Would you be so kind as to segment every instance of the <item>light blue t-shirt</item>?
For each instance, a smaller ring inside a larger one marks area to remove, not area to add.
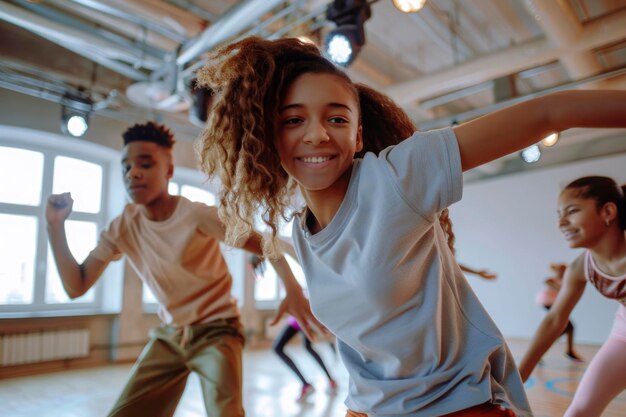
[[[381,417],[404,416],[438,416],[488,402],[512,409],[521,417],[532,416],[517,368],[501,334],[472,291],[448,247],[445,235],[439,224],[438,213],[460,199],[462,194],[462,172],[458,144],[451,128],[414,134],[402,143],[382,151],[379,156],[368,154],[362,159],[354,161],[349,185],[343,202],[329,225],[314,236],[309,232],[303,217],[294,223],[293,238],[307,281],[312,309],[317,318],[337,336],[339,350],[350,377],[349,392],[346,404],[351,410]]]

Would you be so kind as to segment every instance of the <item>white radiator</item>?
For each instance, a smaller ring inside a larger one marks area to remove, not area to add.
[[[73,358],[85,357],[89,355],[89,331],[86,329],[65,329],[67,330],[46,331],[27,333],[8,334],[0,335],[0,365],[6,366]]]

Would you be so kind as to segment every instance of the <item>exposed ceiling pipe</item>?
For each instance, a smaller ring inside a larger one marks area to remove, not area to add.
[[[135,80],[146,80],[146,75],[142,72],[137,70],[132,67],[113,60],[115,59],[130,62],[136,62],[139,58],[130,51],[113,45],[87,33],[69,28],[42,18],[35,14],[9,4],[0,2],[0,19],[21,27],[90,59],[106,67]],[[158,63],[154,59],[150,64],[154,66]]]
[[[177,6],[182,9],[186,10],[191,13],[202,18],[209,22],[217,21],[218,16],[203,8],[195,4],[188,0],[165,0],[169,3]]]
[[[247,31],[239,35],[235,40],[251,36],[262,36],[261,34],[268,31],[268,27],[274,22],[282,18],[289,13],[299,8],[305,10],[298,3],[295,3],[275,13],[270,17],[255,25]],[[267,39],[277,39],[277,33],[283,34],[291,30],[296,26],[305,22],[313,20],[325,12],[328,4],[324,4],[318,7],[312,8],[305,14],[283,26],[277,31],[267,36]],[[191,76],[200,68],[206,64],[206,60],[200,60],[195,62],[180,72],[180,76],[185,79]],[[162,69],[152,74],[151,79],[159,79],[165,72],[165,68]],[[309,27],[310,32],[319,28],[314,24]],[[312,6],[310,3],[306,5]]]
[[[284,0],[250,0],[236,5],[227,12],[216,22],[199,35],[195,40],[191,41],[188,45],[178,57],[176,62],[180,67],[191,61],[204,52],[208,51],[230,38],[237,35],[264,15],[279,5],[284,3]]]
[[[549,41],[556,47],[561,48],[567,48],[572,44],[577,42],[583,31],[583,26],[573,14],[570,6],[554,0],[525,0],[525,4],[531,15],[533,15],[544,32]],[[562,55],[558,58],[568,73],[571,79],[580,79],[601,72],[602,68],[595,56],[592,52],[588,51],[577,52]]]
[[[113,29],[118,33],[135,40],[140,50],[143,44],[149,47],[167,51],[175,51],[179,44],[169,38],[146,29],[134,23],[106,14],[100,12],[96,10],[73,3],[66,0],[47,0],[47,3],[52,4],[56,7],[94,22],[94,24]]]
[[[414,101],[429,98],[517,72],[553,61],[564,54],[587,51],[605,45],[623,40],[626,36],[626,9],[592,22],[586,25],[577,41],[566,47],[555,47],[546,39],[536,40],[460,64],[446,70],[439,71],[435,74],[420,77],[406,82],[398,83],[386,89],[386,93],[401,105],[408,105]]]
[[[161,24],[156,23],[150,20],[142,18],[135,14],[118,9],[105,4],[101,1],[89,0],[72,0],[73,2],[113,16],[119,17],[145,27],[155,32],[168,37],[180,43],[184,43],[188,40],[187,37],[174,30],[168,28]]]
[[[73,17],[76,8],[75,4],[71,10],[73,13],[70,15],[54,9],[45,5],[32,3],[26,0],[15,0],[13,1],[25,9],[30,11],[45,19],[79,31],[90,33],[94,36],[101,38],[104,41],[108,41],[117,46],[130,50],[139,50],[143,52],[159,59],[163,59],[166,55],[166,51],[158,49],[146,44],[128,39],[117,34],[118,24],[114,25],[114,32],[100,27],[96,25],[91,25]],[[66,1],[60,3],[67,5]],[[59,5],[59,1],[57,0],[56,5]]]

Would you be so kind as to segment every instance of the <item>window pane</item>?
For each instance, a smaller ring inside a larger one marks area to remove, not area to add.
[[[210,192],[206,190],[196,187],[187,185],[183,185],[181,189],[181,195],[187,198],[192,201],[197,202],[201,202],[211,206],[215,206],[215,196]]]
[[[65,228],[69,247],[77,262],[82,263],[97,243],[97,223],[81,221],[68,221],[65,222]],[[45,297],[45,303],[82,303],[93,302],[95,297],[93,287],[84,295],[74,300],[70,300],[64,289],[53,258],[51,249],[49,247]]]
[[[158,304],[158,301],[149,287],[144,283],[143,284],[143,293],[142,300],[144,304]]]
[[[42,153],[23,149],[6,147],[0,147],[0,178],[2,178],[2,185],[0,188],[0,202],[35,206],[40,204],[43,172],[43,164],[44,158]]]
[[[168,185],[168,191],[170,195],[178,195],[179,193],[179,188],[178,184],[174,182],[170,182]]]
[[[37,240],[37,221],[36,217],[0,214],[0,228],[2,235],[0,242],[0,304],[29,304],[33,302],[34,271]]]
[[[102,179],[102,168],[100,165],[73,158],[59,156],[55,158],[53,184],[53,193],[57,194],[67,192],[71,192],[74,201],[73,210],[78,212],[97,213],[100,211],[101,203]]]
[[[271,301],[276,300],[278,296],[277,289],[277,282],[278,278],[272,266],[268,264],[267,265],[264,275],[258,276],[255,282],[255,288],[254,295],[256,301]]]

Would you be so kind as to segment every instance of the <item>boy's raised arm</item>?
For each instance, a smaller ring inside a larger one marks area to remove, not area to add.
[[[64,194],[51,195],[48,199],[46,209],[46,214],[48,237],[54,259],[65,290],[70,298],[76,298],[87,292],[94,284],[101,275],[108,264],[89,255],[82,264],[78,264],[71,252],[69,248],[65,231],[65,221],[72,211],[73,201],[69,192]]]

